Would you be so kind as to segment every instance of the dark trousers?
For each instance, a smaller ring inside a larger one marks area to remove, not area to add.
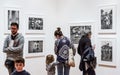
[[[84,69],[83,74],[84,75],[96,75],[94,69],[87,68],[89,69],[86,71]]]
[[[84,66],[83,71],[83,75],[96,75],[95,72],[94,68],[90,66],[90,64],[90,62],[85,62],[83,64]],[[85,63],[87,63],[88,66],[89,64],[89,66],[86,70],[85,66],[86,64]]]
[[[15,68],[14,67],[14,61],[7,59],[6,58],[5,65],[8,70],[9,74],[9,75],[13,72]]]

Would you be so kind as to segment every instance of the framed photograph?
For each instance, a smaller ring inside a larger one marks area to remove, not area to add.
[[[20,9],[11,7],[12,8],[5,8],[5,33],[10,33],[10,26],[12,22],[14,22],[18,23],[19,26],[20,18],[19,19],[20,15]],[[20,29],[20,26],[19,27]]]
[[[70,38],[72,43],[74,44],[78,44],[79,41],[82,36],[86,34],[85,33],[92,31],[90,32],[94,31],[92,30],[93,22],[82,22],[80,23],[71,23],[70,26]]]
[[[98,42],[99,48],[98,47],[99,51],[99,57],[98,55],[99,61],[99,65],[113,66],[114,68],[116,65],[115,66],[116,62],[116,54],[117,50],[116,47],[117,49],[116,44],[116,39],[114,38],[99,38],[99,44]]]
[[[99,33],[116,33],[116,6],[114,5],[102,5],[104,6],[99,6]]]
[[[30,38],[26,38],[26,46],[24,47],[28,47],[24,49],[26,49],[25,52],[26,50],[25,55],[26,57],[30,57],[43,56],[44,54],[44,38],[42,37],[28,37]]]
[[[27,18],[27,25],[26,30],[26,34],[44,34],[44,19],[42,15],[41,16],[39,15],[30,14],[32,15],[27,15],[26,20]]]

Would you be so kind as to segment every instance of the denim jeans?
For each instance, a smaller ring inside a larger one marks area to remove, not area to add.
[[[60,62],[57,66],[58,75],[69,75],[70,67],[68,64]]]
[[[14,61],[7,59],[6,58],[5,65],[8,70],[9,74],[9,75],[13,72],[15,68],[14,67]]]

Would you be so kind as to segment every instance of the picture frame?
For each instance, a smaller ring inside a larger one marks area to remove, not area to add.
[[[98,46],[99,44],[98,49],[98,54],[99,52],[98,57],[98,61],[99,63],[98,62],[99,66],[114,68],[116,68],[116,58],[117,50],[116,43],[116,39],[111,37],[100,37],[98,41]]]
[[[44,19],[43,15],[37,14],[27,14],[26,16],[26,20],[27,24],[25,25],[27,25],[26,30],[26,34],[44,34]]]
[[[32,58],[36,57],[40,57],[44,56],[44,51],[45,53],[44,48],[44,37],[26,37],[26,42],[25,47],[27,47],[23,49],[25,49],[25,57],[27,58],[32,57],[30,58],[34,57]]]
[[[10,34],[10,25],[13,21],[14,22],[18,23],[19,27],[19,29],[21,29],[20,22],[20,16],[21,12],[20,14],[20,8],[14,7],[5,7],[4,10],[5,15],[4,13],[5,19],[4,23],[5,21],[5,27],[4,25],[5,29],[4,27],[5,32],[4,30],[5,33],[3,34]]]
[[[116,5],[100,5],[102,6],[98,6],[99,10],[99,27],[98,25],[99,29],[99,34],[115,34],[116,32],[116,13],[117,13],[116,9]]]
[[[75,22],[77,23],[74,22],[69,24],[70,26],[69,25],[70,29],[70,31],[69,35],[70,33],[70,38],[72,43],[77,45],[80,39],[84,34],[85,36],[85,33],[89,32],[93,32],[95,30],[93,28],[94,22]]]

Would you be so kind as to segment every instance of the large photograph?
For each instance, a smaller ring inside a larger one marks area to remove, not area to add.
[[[116,66],[116,58],[117,50],[116,46],[117,48],[116,43],[116,39],[111,37],[112,38],[106,37],[103,38],[102,36],[101,38],[99,38],[98,42],[97,46],[98,45],[97,47],[99,48],[97,48],[99,53],[98,56],[98,62],[100,63],[97,63],[101,66],[115,68]]]
[[[43,40],[30,40],[32,41],[28,41],[28,45],[29,43],[28,48],[28,53],[36,53],[43,52]]]
[[[26,30],[26,34],[41,34],[39,35],[44,34],[44,19],[43,15],[37,14],[33,13],[35,14],[31,14],[27,13],[29,14],[26,13],[26,19],[27,23],[26,21],[27,25]]]
[[[101,9],[101,29],[112,29],[113,27],[113,10],[111,9]]]
[[[112,62],[113,56],[112,54],[113,50],[113,46],[111,41],[101,41],[101,61],[108,61]]]
[[[92,31],[91,30],[91,25],[84,25],[82,26],[70,26],[70,36],[72,43],[77,44],[78,44],[79,41],[82,36],[86,34],[85,33]]]
[[[108,5],[104,6],[100,6],[99,11],[99,25],[100,23],[99,28],[99,33],[115,33],[116,28],[115,30],[116,27],[115,24],[116,26],[116,9],[114,5]]]
[[[25,57],[29,57],[27,58],[32,57],[39,57],[44,56],[44,37],[26,37],[26,38],[25,42],[26,40],[25,47],[26,47],[25,50]]]
[[[30,17],[29,18],[29,30],[43,30],[43,18]]]
[[[19,24],[19,10],[8,10],[8,30],[10,30],[10,24],[13,22],[15,22]]]

